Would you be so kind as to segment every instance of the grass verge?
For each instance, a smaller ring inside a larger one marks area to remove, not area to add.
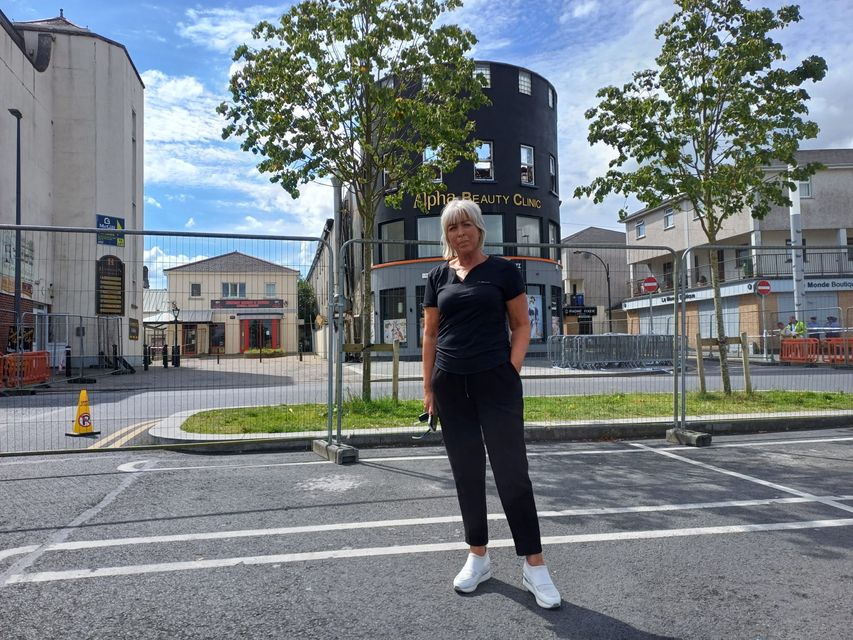
[[[604,395],[525,398],[525,421],[530,422],[547,422],[672,416],[673,407],[672,394],[619,394]],[[301,404],[204,411],[191,416],[182,426],[187,432],[211,434],[288,433],[324,429],[326,424],[326,404]],[[766,391],[751,394],[737,393],[727,396],[721,393],[688,394],[687,415],[753,414],[785,412],[796,413],[831,410],[853,410],[853,394],[833,392]],[[417,417],[422,411],[422,402],[418,400],[394,402],[390,399],[379,399],[369,402],[353,399],[344,403],[343,428],[360,429],[419,425]]]

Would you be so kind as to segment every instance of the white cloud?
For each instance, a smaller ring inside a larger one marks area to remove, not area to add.
[[[190,229],[196,226],[196,225],[195,221],[193,217],[190,217],[185,224],[185,228]]]
[[[251,29],[262,20],[275,21],[281,14],[288,10],[288,5],[266,6],[258,5],[241,9],[219,8],[199,8],[186,10],[186,21],[178,23],[178,34],[195,44],[222,53],[232,53],[238,45],[251,42]]]
[[[598,0],[581,0],[568,4],[559,19],[560,24],[566,24],[572,19],[576,20],[585,18],[592,15],[597,12],[599,5]]]
[[[159,202],[154,198],[150,196],[146,196],[145,199],[145,203],[149,205],[153,206],[157,208],[162,208],[162,206],[160,202]]]

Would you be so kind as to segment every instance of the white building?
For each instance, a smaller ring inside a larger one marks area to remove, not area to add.
[[[62,227],[143,229],[143,82],[124,46],[70,22],[64,16],[35,22],[13,23],[0,11],[0,224],[16,224],[17,126],[21,133],[21,224]],[[42,232],[22,234],[20,299],[25,325],[30,314],[69,314],[71,326],[90,318],[118,328],[121,353],[132,359],[141,356],[143,241],[137,236],[55,234]],[[14,323],[14,231],[2,233],[3,266],[0,300],[0,353],[6,346],[5,333]],[[37,323],[34,348],[44,348],[47,340],[66,340],[86,353],[97,353],[96,336],[86,331],[86,344],[65,335],[60,318],[47,332],[47,323]]]
[[[798,163],[817,162],[825,165],[792,195],[800,200],[803,243],[805,247],[803,320],[815,317],[819,326],[831,315],[843,326],[853,326],[853,149],[827,149],[797,152]],[[754,219],[747,210],[725,221],[716,243],[733,248],[716,249],[727,337],[737,336],[744,331],[751,337],[775,331],[778,322],[785,322],[794,310],[794,292],[791,252],[766,247],[791,245],[790,211],[786,208],[774,207],[763,220]],[[632,332],[648,330],[650,296],[640,294],[640,282],[651,274],[660,283],[661,289],[651,300],[656,332],[666,331],[671,325],[674,280],[672,255],[642,249],[653,244],[671,247],[679,260],[688,247],[701,247],[707,243],[698,218],[686,200],[671,200],[658,206],[637,211],[625,218],[632,297],[623,302]],[[688,337],[692,340],[697,330],[705,337],[715,337],[710,255],[707,247],[691,251],[686,264],[688,289],[687,293]],[[756,282],[766,279],[772,292],[763,299],[755,294]],[[828,249],[807,249],[810,247],[832,247]]]

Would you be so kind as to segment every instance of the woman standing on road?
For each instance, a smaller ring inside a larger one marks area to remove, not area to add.
[[[430,271],[424,297],[423,376],[425,410],[440,417],[442,432],[457,490],[469,553],[466,563],[453,581],[456,591],[468,594],[491,577],[485,485],[485,444],[501,501],[511,530],[517,555],[525,557],[522,570],[522,588],[533,593],[540,607],[557,609],[562,601],[544,563],[537,513],[529,475],[524,439],[522,383],[519,374],[530,339],[527,298],[519,270],[509,261],[484,254],[485,224],[479,207],[470,200],[455,199],[446,205],[441,216],[441,239],[445,262]]]

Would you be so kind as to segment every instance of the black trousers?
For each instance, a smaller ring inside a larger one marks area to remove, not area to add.
[[[433,399],[441,422],[441,428],[457,490],[467,545],[484,546],[489,542],[486,500],[484,441],[501,502],[511,530],[517,554],[525,556],[541,552],[540,532],[534,496],[529,475],[524,438],[522,385],[520,377],[512,364],[508,362],[493,369],[469,375],[452,374],[436,368],[432,378]]]

